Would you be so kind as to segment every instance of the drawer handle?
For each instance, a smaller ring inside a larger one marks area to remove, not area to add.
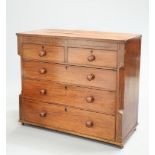
[[[90,62],[91,62],[95,60],[95,55],[91,55],[86,59]]]
[[[46,89],[41,89],[40,92],[40,94],[45,95],[47,93]]]
[[[94,74],[88,74],[87,76],[87,80],[91,81],[92,80],[96,77],[95,76]]]
[[[40,115],[40,117],[46,117],[47,113],[45,112],[41,112]]]
[[[90,103],[94,102],[94,97],[92,96],[88,96],[87,98],[86,96],[86,100],[89,104]]]
[[[39,52],[39,56],[42,57],[46,55],[46,51],[44,50],[42,50]]]
[[[92,128],[94,124],[93,121],[86,121],[86,124],[85,122],[86,127],[90,128],[91,126]]]
[[[41,68],[39,71],[40,74],[44,74],[48,71],[44,68]]]

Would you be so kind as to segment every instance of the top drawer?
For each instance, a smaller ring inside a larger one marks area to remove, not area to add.
[[[68,62],[74,64],[89,65],[100,66],[116,68],[117,66],[117,52],[115,51],[101,50],[95,49],[79,48],[68,48]]]
[[[47,61],[60,62],[64,62],[64,47],[60,46],[43,45],[39,44],[32,44],[28,43],[30,44],[23,44],[22,49],[22,54],[23,58],[31,59],[42,60]]]

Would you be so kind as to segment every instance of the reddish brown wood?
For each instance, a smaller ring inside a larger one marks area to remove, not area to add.
[[[93,136],[111,140],[114,140],[115,132],[115,117],[113,116],[96,113],[91,112],[68,107],[66,112],[64,106],[60,106],[52,104],[42,103],[37,101],[22,100],[21,109],[22,113],[21,120],[26,121],[42,125],[43,126],[48,126],[52,128],[52,127],[69,130],[70,131],[74,131],[79,133]]]
[[[39,51],[38,54],[40,57],[46,56],[47,52],[43,49]]]
[[[68,85],[60,84],[52,82],[38,81],[34,80],[24,79],[22,88],[23,86],[22,96],[29,99],[39,100],[44,102],[57,103],[69,106],[71,106],[87,110],[94,111],[107,114],[111,114],[114,115],[115,113],[115,106],[116,102],[115,97],[115,92],[103,91],[102,90],[90,89],[81,87],[77,87],[72,85]],[[46,90],[46,94],[41,95],[40,90]]]
[[[28,78],[44,80],[57,81],[57,82],[68,83],[86,86],[90,86],[99,87],[110,90],[116,90],[116,71],[110,70],[106,70],[91,68],[80,67],[74,66],[67,66],[58,64],[48,63],[39,62],[29,61],[24,61],[23,64],[23,76]]]
[[[50,29],[43,29],[41,30],[30,31],[28,32],[18,33],[18,35],[32,36],[36,36],[53,37],[61,37],[81,39],[99,39],[111,41],[126,41],[133,38],[137,37],[141,37],[140,36],[139,34],[126,33],[122,33],[106,32],[98,32],[88,31],[72,30]]]
[[[74,64],[79,64],[84,65],[84,64],[92,66],[100,66],[111,67],[116,68],[117,66],[117,53],[116,51],[102,50],[93,49],[92,51],[92,49],[80,48],[69,48],[68,51],[68,62]]]
[[[86,96],[86,100],[89,104],[90,103],[94,102],[94,97],[92,96],[88,96],[87,98]]]
[[[137,124],[138,114],[138,99],[140,60],[141,35],[118,33],[95,32],[83,31],[55,30],[41,30],[23,33],[18,33],[18,53],[21,57],[22,73],[22,92],[20,98],[20,121],[23,123],[35,125],[82,136],[111,143],[122,147],[126,141],[135,130]]]
[[[48,112],[43,111],[41,112],[40,113],[40,117],[46,117],[47,113]]]
[[[96,55],[90,54],[91,55],[87,57],[87,60],[90,62],[95,61],[96,57],[94,56]]]
[[[94,80],[95,79],[95,75],[92,73],[87,75],[87,80],[90,81]]]
[[[94,124],[93,121],[86,121],[85,125],[86,123],[86,127],[90,127],[88,128],[93,127]]]
[[[22,53],[23,58],[28,59],[34,59],[44,61],[42,60],[57,62],[64,62],[64,47],[58,46],[47,45],[41,44],[23,44],[23,46],[21,47],[23,47],[21,51]]]
[[[125,51],[126,49],[125,58],[125,62],[124,60],[125,65],[124,76],[124,84],[123,89],[124,87],[123,96],[124,96],[123,101],[123,108],[122,133],[122,138],[125,139],[128,135],[130,131],[131,131],[137,126],[138,122],[138,106],[139,88],[139,79],[140,61],[140,57],[141,39],[139,38],[135,38],[135,39],[128,41],[125,45]]]
[[[47,69],[45,68],[40,68],[39,71],[40,74],[45,74],[47,71]]]
[[[45,95],[47,92],[47,90],[45,89],[41,89],[40,92],[40,94]]]

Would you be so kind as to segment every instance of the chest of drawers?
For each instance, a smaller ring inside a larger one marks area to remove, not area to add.
[[[127,140],[136,128],[138,115],[138,94],[140,59],[141,35],[118,33],[112,33],[65,30],[59,30],[47,29],[45,30],[38,30],[29,32],[17,33],[18,47],[18,53],[21,57],[22,89],[20,97],[20,122],[23,124],[30,124],[77,135],[117,145],[122,147]]]

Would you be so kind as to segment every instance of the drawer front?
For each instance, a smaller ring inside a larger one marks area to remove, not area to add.
[[[22,54],[23,58],[29,59],[33,59],[47,61],[60,62],[64,62],[64,47],[58,46],[43,45],[35,44],[23,44],[22,49]]]
[[[21,117],[22,121],[26,121],[29,122],[56,129],[62,129],[82,134],[110,140],[114,140],[115,134],[115,117],[108,115],[92,112],[81,110],[74,108],[67,107],[44,103],[38,102],[34,102],[23,99],[22,98],[21,109]]]
[[[38,100],[46,102],[57,103],[63,104],[80,108],[87,110],[95,111],[108,114],[115,114],[115,94],[114,92],[104,91],[86,88],[83,88],[74,86],[59,84],[52,82],[51,83],[43,81],[38,81],[34,80],[24,79],[23,82],[23,87],[22,96],[26,97],[27,98]]]
[[[67,83],[77,84],[79,85],[90,86],[99,87],[110,90],[116,90],[116,71],[99,69],[82,67],[72,66],[68,66],[57,64],[38,62],[29,61],[25,61],[24,63],[23,61],[23,75],[26,77],[38,79],[55,81]]]
[[[96,50],[92,49],[94,50],[83,48],[68,48],[68,62],[73,64],[90,65],[100,66],[111,67],[116,68],[117,66],[117,52],[115,51],[100,50]]]

